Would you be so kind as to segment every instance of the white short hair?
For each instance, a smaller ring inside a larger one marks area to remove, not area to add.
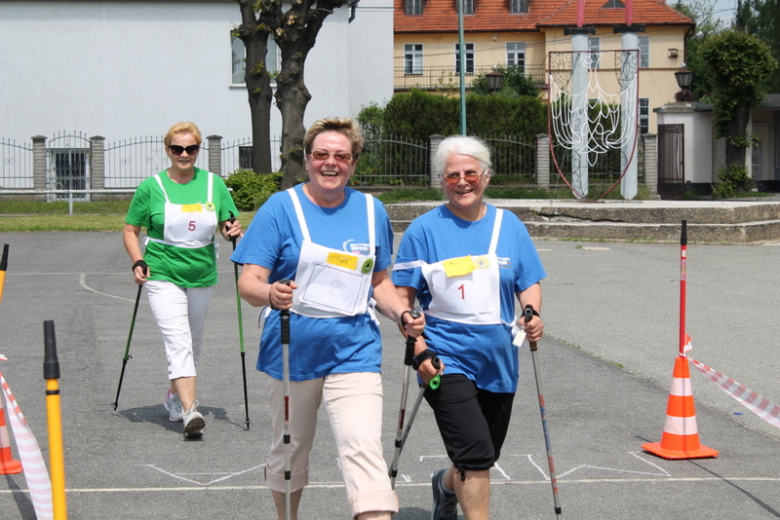
[[[489,171],[492,165],[490,159],[491,151],[485,142],[477,138],[469,136],[457,136],[446,137],[439,145],[434,160],[434,172],[441,179],[445,173],[446,163],[451,155],[466,155],[475,159],[486,173],[484,175],[490,175]]]

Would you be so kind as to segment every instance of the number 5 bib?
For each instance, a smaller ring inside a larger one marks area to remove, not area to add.
[[[214,205],[212,201],[213,193],[213,174],[207,172],[208,178],[207,203],[175,204],[171,203],[165,190],[159,174],[154,175],[165,197],[164,240],[149,238],[148,240],[166,244],[171,246],[192,249],[205,247],[213,242],[218,223]]]
[[[292,188],[287,190],[292,200],[303,237],[295,278],[298,288],[293,294],[292,312],[310,317],[323,318],[353,316],[366,313],[368,309],[368,296],[371,284],[375,259],[374,255],[362,255],[329,248],[312,242],[297,193]],[[369,251],[373,252],[375,243],[374,209],[372,196],[366,195],[369,238]]]
[[[461,323],[486,325],[502,323],[501,317],[499,268],[496,252],[503,211],[497,209],[488,253],[480,256],[468,256],[448,259],[432,264],[420,262],[422,273],[429,287],[432,299],[426,313],[434,317]]]

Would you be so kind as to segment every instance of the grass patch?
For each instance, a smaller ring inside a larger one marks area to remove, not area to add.
[[[444,196],[442,190],[431,188],[426,188],[422,189],[401,189],[388,191],[377,195],[378,199],[385,204],[406,202],[425,201],[442,201]]]
[[[69,214],[68,201],[51,202],[19,200],[0,201],[0,232],[89,232],[122,232],[130,201],[111,201],[73,202],[73,215]],[[256,212],[241,213],[240,219],[243,229],[246,231]]]

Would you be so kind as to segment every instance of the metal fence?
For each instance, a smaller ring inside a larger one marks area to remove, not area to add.
[[[221,173],[226,176],[240,169],[247,170],[252,170],[252,151],[253,141],[250,137],[245,139],[233,141],[232,143],[223,143],[221,149]],[[281,170],[281,138],[275,137],[270,140],[271,158],[271,167],[274,172]]]
[[[395,67],[394,72],[394,87],[396,91],[401,90],[417,89],[432,90],[451,90],[460,88],[460,76],[453,67],[422,67],[411,72],[406,67]],[[546,69],[544,65],[524,67],[525,74],[537,85],[544,85],[546,81]],[[480,76],[492,72],[494,67],[475,67],[473,72],[468,72],[464,75],[464,79],[466,88],[471,88],[473,81]]]
[[[427,186],[430,181],[430,158],[428,142],[398,137],[384,137],[365,141],[363,151],[358,160],[356,171],[352,179],[353,185],[415,186]]]
[[[536,161],[534,143],[527,142],[516,136],[504,136],[500,137],[487,137],[483,139],[489,146],[493,153],[493,173],[491,177],[491,184],[495,185],[534,184],[536,177],[535,165]]]
[[[0,138],[0,188],[8,188],[29,189],[33,188],[32,166],[33,158],[33,149],[31,145],[19,144],[12,140]]]
[[[105,160],[105,188],[135,188],[145,179],[151,175],[161,171],[169,166],[170,161],[165,152],[164,138],[160,136],[150,136],[119,141],[106,145],[104,154]],[[195,163],[198,168],[208,169],[208,152],[202,148]]]

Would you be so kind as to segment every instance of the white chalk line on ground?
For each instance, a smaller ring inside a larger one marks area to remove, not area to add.
[[[650,482],[675,484],[688,483],[696,484],[714,482],[734,483],[739,482],[753,482],[780,483],[780,477],[668,477],[664,478],[636,478],[574,479],[558,480],[559,484],[567,486],[578,484],[633,484]],[[216,491],[255,491],[268,489],[266,485],[222,486],[201,485],[199,486],[164,487],[127,488],[66,488],[66,493],[134,493],[188,491],[198,491],[207,489],[211,492]],[[511,481],[499,480],[491,480],[491,485],[504,486],[525,486],[540,485],[549,486],[549,482],[536,480],[532,481],[524,480]],[[313,489],[344,489],[343,483],[310,483],[307,487]],[[395,487],[430,487],[430,481],[414,483],[397,482]],[[5,495],[17,493],[29,493],[28,489],[14,489],[12,490],[0,490],[0,495]]]

